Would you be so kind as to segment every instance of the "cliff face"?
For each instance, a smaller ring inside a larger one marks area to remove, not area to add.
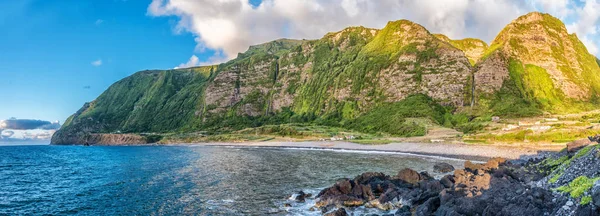
[[[487,103],[495,103],[493,98],[506,97],[512,98],[511,102],[514,106],[525,107],[532,110],[558,112],[570,112],[580,109],[585,109],[588,102],[593,102],[600,91],[600,68],[594,62],[595,57],[590,54],[574,34],[569,34],[561,21],[547,14],[537,13],[531,13],[520,17],[505,27],[495,39],[480,60],[476,68],[474,76],[477,97]]]
[[[435,34],[434,36],[443,41],[448,43],[457,48],[463,51],[469,60],[473,65],[480,59],[488,48],[488,44],[479,39],[472,38],[468,38],[456,40],[453,40],[442,34]]]
[[[470,105],[472,98],[485,109],[506,111],[506,107],[532,107],[533,111],[551,108],[555,104],[570,101],[586,101],[592,99],[599,88],[600,69],[593,56],[588,53],[576,36],[567,34],[563,24],[548,15],[533,13],[516,20],[505,28],[489,47],[485,42],[475,39],[452,40],[442,35],[433,35],[424,27],[406,20],[390,22],[382,30],[359,27],[350,27],[338,32],[330,33],[317,40],[293,40],[283,39],[250,47],[247,52],[239,54],[237,58],[220,65],[172,70],[139,72],[114,84],[95,100],[87,104],[70,118],[54,136],[52,143],[67,143],[80,142],[84,136],[97,133],[123,133],[233,130],[265,124],[276,124],[294,121],[308,122],[317,119],[331,119],[339,123],[353,120],[370,112],[375,108],[399,102],[414,94],[426,95],[439,104],[455,107]],[[510,103],[500,103],[499,98],[509,98]]]

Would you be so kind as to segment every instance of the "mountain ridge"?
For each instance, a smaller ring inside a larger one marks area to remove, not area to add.
[[[117,133],[204,131],[215,133],[265,125],[295,122],[315,123],[366,131],[400,125],[399,132],[386,131],[400,136],[421,134],[423,126],[408,120],[413,117],[428,118],[436,124],[464,129],[463,124],[475,123],[464,119],[459,111],[472,106],[476,111],[468,115],[484,116],[495,115],[537,115],[543,111],[564,112],[575,103],[578,110],[587,108],[599,92],[600,70],[597,61],[574,35],[568,35],[568,42],[556,41],[555,34],[565,34],[564,24],[554,22],[558,19],[540,13],[529,13],[508,24],[490,45],[478,39],[453,40],[441,34],[432,34],[423,26],[407,20],[390,21],[381,31],[360,26],[329,33],[317,40],[301,40],[281,39],[249,47],[248,51],[239,54],[235,59],[219,65],[169,70],[142,71],[115,83],[95,100],[87,104],[70,118],[54,136],[52,144],[84,143],[89,140],[90,134]],[[434,102],[442,107],[416,115],[403,114],[377,125],[371,118],[402,113],[405,108]],[[543,45],[559,43],[571,62],[566,62],[555,48],[548,50]],[[546,50],[542,57],[528,57],[529,50]],[[541,61],[550,56],[561,65]],[[541,41],[535,36],[544,34],[550,41]],[[584,71],[598,71],[598,75],[589,75]]]

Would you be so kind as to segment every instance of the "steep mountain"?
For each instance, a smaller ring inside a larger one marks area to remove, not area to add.
[[[126,138],[128,143],[138,140],[156,140],[151,133],[205,131],[209,133],[217,133],[270,124],[306,122],[349,128],[365,132],[382,132],[399,136],[421,135],[426,133],[424,126],[407,120],[411,118],[428,118],[434,123],[452,127],[458,124],[448,111],[472,104],[484,113],[504,115],[533,115],[545,110],[553,111],[569,107],[582,107],[595,99],[598,91],[600,71],[598,65],[575,35],[568,35],[562,23],[549,15],[533,13],[519,18],[505,28],[488,48],[485,42],[475,39],[452,40],[443,35],[434,35],[422,26],[406,20],[389,22],[382,30],[360,27],[350,27],[338,32],[329,33],[319,40],[298,40],[282,39],[254,46],[230,61],[219,65],[182,69],[141,71],[114,84],[95,100],[87,104],[74,114],[53,137],[52,143],[58,144],[115,141],[114,133],[145,133],[142,137]],[[471,121],[464,116],[462,122]]]
[[[510,113],[519,113],[518,110],[534,113],[539,113],[544,110],[555,112],[568,112],[584,109],[589,106],[590,102],[596,102],[600,89],[600,68],[595,61],[595,57],[589,53],[583,44],[575,34],[568,34],[564,24],[559,20],[547,14],[534,12],[520,17],[505,27],[494,40],[477,65],[474,77],[475,95],[480,104],[489,104],[491,109],[503,114]]]
[[[479,39],[472,38],[468,38],[457,40],[453,40],[446,36],[442,34],[434,34],[434,36],[443,41],[449,43],[453,46],[463,51],[469,60],[473,65],[480,59],[488,48],[488,44]]]
[[[462,106],[465,101],[465,91],[471,69],[469,62],[462,51],[438,39],[423,27],[407,20],[389,22],[383,30],[358,27],[351,27],[338,32],[328,34],[318,40],[279,40],[251,47],[247,52],[239,54],[236,59],[217,66],[160,71],[145,71],[139,72],[114,84],[96,100],[87,104],[70,118],[54,137],[53,143],[81,143],[89,141],[89,134],[105,133],[156,132],[199,130],[224,131],[270,123],[289,122],[290,117],[296,121],[311,121],[319,119],[337,124],[352,120],[377,106],[391,106],[413,94],[424,94],[445,105]],[[395,123],[404,124],[404,118],[400,118]]]

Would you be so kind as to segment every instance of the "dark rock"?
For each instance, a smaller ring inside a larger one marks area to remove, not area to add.
[[[302,191],[299,191],[296,197],[295,196],[295,201],[298,202],[305,202],[305,198],[311,197],[306,195],[308,194],[306,194]]]
[[[418,206],[415,212],[415,215],[418,216],[427,216],[431,215],[436,211],[440,204],[440,200],[439,197],[435,197],[428,199],[426,202]]]
[[[380,203],[386,203],[391,201],[399,196],[399,193],[397,189],[393,188],[389,188],[386,192],[381,195],[378,200],[379,200]]]
[[[346,216],[348,215],[345,209],[343,208],[339,208],[339,209],[333,212],[327,213],[323,215],[325,216]]]
[[[592,194],[591,194],[593,202],[592,204],[598,208],[600,208],[600,182],[596,182],[593,187],[592,190]]]
[[[454,171],[455,168],[451,165],[447,163],[443,163],[444,162],[440,163],[436,163],[433,168],[435,172],[441,173],[445,173],[449,172]]]
[[[420,174],[420,178],[421,182],[423,180],[432,180],[434,179],[428,172],[424,171],[418,174]]]
[[[357,184],[352,180],[345,179],[341,179],[333,186],[325,189],[320,192],[317,196],[319,199],[316,204],[317,207],[328,206],[326,205],[334,204],[340,206],[346,206],[350,207],[363,205],[365,203],[376,198],[371,191],[370,186]]]
[[[326,213],[336,208],[336,205],[332,204],[325,206],[321,208],[321,212],[324,213]]]
[[[395,176],[395,178],[411,184],[415,184],[421,180],[421,175],[417,172],[411,169],[407,168],[406,168],[402,170]]]
[[[287,207],[291,207],[291,205],[292,204],[286,203],[282,206]]]
[[[454,184],[453,180],[452,175],[447,175],[445,176],[440,179],[440,183],[445,187],[447,188],[451,188]]]
[[[600,209],[595,207],[591,205],[582,205],[584,206],[579,206],[575,211],[574,215],[577,216],[596,216],[600,215]]]
[[[396,211],[394,215],[397,216],[410,216],[413,214],[410,212],[410,208],[407,206],[402,206],[401,208]]]

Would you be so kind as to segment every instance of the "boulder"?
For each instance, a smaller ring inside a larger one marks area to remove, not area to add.
[[[411,184],[415,184],[419,182],[421,179],[421,175],[417,172],[411,169],[407,168],[406,168],[402,170],[395,176],[395,178]]]
[[[440,163],[436,163],[433,168],[435,172],[442,173],[447,173],[453,171],[454,171],[455,168],[451,165],[447,163],[442,162]]]
[[[317,196],[319,199],[315,206],[321,207],[333,204],[340,206],[346,206],[350,207],[363,205],[365,203],[376,198],[371,191],[370,186],[357,184],[352,180],[346,179],[341,179],[333,186],[325,189],[320,192]]]

